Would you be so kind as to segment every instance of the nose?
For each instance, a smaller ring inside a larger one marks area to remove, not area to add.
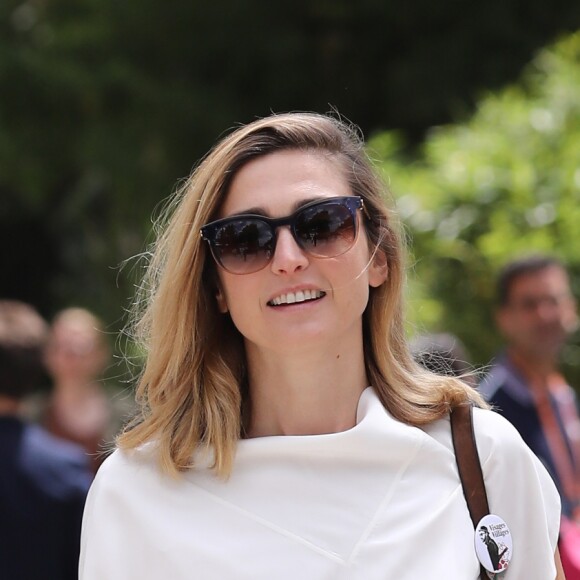
[[[307,255],[298,245],[288,227],[279,227],[277,234],[277,238],[275,252],[271,264],[272,271],[277,274],[290,274],[304,269],[309,265],[309,260]]]

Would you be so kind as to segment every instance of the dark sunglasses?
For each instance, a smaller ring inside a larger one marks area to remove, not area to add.
[[[364,209],[363,199],[357,195],[322,199],[306,204],[289,216],[275,219],[253,214],[241,214],[214,221],[201,227],[201,237],[209,243],[211,252],[216,262],[227,271],[233,274],[248,274],[256,272],[266,267],[273,257],[276,246],[276,229],[282,226],[288,226],[297,245],[308,254],[317,258],[333,258],[343,254],[352,248],[357,238],[357,211]]]

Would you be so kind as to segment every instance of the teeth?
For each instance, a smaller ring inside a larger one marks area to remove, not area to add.
[[[275,306],[283,304],[289,304],[298,303],[323,297],[326,294],[322,291],[318,290],[306,290],[304,291],[299,291],[295,293],[287,293],[279,296],[271,300],[270,303]]]

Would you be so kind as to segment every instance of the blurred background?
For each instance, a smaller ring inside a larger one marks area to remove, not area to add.
[[[112,339],[123,325],[140,270],[129,258],[147,250],[153,219],[163,202],[215,141],[233,126],[275,112],[295,110],[338,111],[363,129],[372,156],[394,195],[409,237],[409,333],[450,331],[464,342],[474,363],[486,364],[500,343],[492,322],[493,278],[502,262],[531,250],[554,253],[570,265],[577,297],[580,290],[580,4],[577,0],[490,0],[482,4],[452,0],[397,2],[386,0],[199,1],[153,0],[1,0],[0,13],[0,296],[32,302],[47,318],[66,306],[82,306],[101,316]],[[579,376],[580,352],[577,337],[563,355],[572,375]]]

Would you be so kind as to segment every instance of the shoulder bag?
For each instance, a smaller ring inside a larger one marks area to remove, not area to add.
[[[474,527],[474,534],[477,525],[482,518],[490,513],[486,490],[475,440],[471,405],[463,405],[453,409],[450,414],[453,445],[461,483],[471,519]],[[480,580],[490,580],[484,567],[480,565]]]

